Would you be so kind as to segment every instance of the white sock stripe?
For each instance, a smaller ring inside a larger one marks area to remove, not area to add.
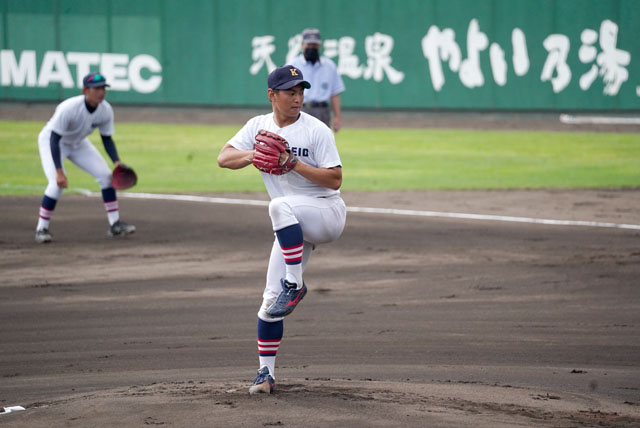
[[[119,209],[118,206],[118,201],[116,200],[117,201],[105,202],[104,205],[106,210],[109,211],[115,211]]]
[[[304,244],[295,247],[289,248],[281,248],[285,262],[294,262],[298,261],[302,259],[303,252],[303,248]]]
[[[266,345],[258,343],[258,350],[261,351],[270,351],[274,352],[278,350],[279,348],[279,343],[274,345]]]
[[[301,246],[300,248],[293,250],[283,250],[282,252],[285,257],[289,256],[289,257],[302,255],[303,250]]]
[[[303,250],[304,244],[301,244],[298,246],[286,248],[281,247],[281,249],[283,253],[300,252]]]
[[[52,212],[54,212],[43,207],[41,207],[39,213],[40,217],[41,217],[48,220],[48,218],[49,220]]]
[[[258,349],[261,350],[277,351],[279,347],[279,345],[275,346],[264,346],[258,345]]]
[[[258,339],[257,341],[259,346],[279,346],[281,342],[280,340],[275,341],[273,340],[260,340]]]

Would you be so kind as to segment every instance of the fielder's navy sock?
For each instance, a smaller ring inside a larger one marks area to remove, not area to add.
[[[283,336],[283,320],[275,322],[268,322],[258,319],[257,330],[257,337],[259,357],[260,368],[267,366],[271,375],[275,378],[275,361],[277,352]]]
[[[104,206],[108,216],[109,224],[112,225],[119,220],[119,208],[115,189],[111,187],[102,190],[102,197],[104,202]]]
[[[42,207],[48,209],[46,210],[52,211],[54,210],[57,203],[57,200],[49,197],[45,194],[43,197],[42,202]]]
[[[113,187],[109,187],[109,188],[102,189],[102,196],[104,203],[116,201],[117,200],[116,193],[115,189]]]
[[[36,230],[49,229],[50,219],[52,214],[57,204],[57,200],[49,197],[45,194],[42,199],[41,206],[39,212],[39,218]]]
[[[298,223],[276,231],[276,233],[286,265],[287,281],[298,284],[298,287],[302,287],[303,282],[302,275],[302,269],[303,239],[303,233],[300,224]]]

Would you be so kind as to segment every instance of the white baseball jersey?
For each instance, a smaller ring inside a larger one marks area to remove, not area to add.
[[[39,148],[43,169],[49,183],[45,191],[46,195],[54,199],[59,199],[63,190],[57,185],[56,170],[50,147],[51,132],[53,131],[60,135],[60,151],[61,161],[67,158],[96,178],[103,190],[111,186],[111,171],[101,154],[91,143],[87,137],[92,133],[95,128],[99,128],[101,135],[110,136],[114,133],[113,109],[107,101],[103,100],[91,114],[87,109],[84,94],[67,99],[58,105],[52,117],[43,128],[38,137]],[[64,162],[61,167],[64,169]]]
[[[110,104],[105,100],[101,102],[93,113],[90,113],[85,106],[85,95],[79,95],[71,98],[64,101],[57,106],[54,114],[44,127],[41,133],[49,137],[52,130],[62,137],[59,143],[74,146],[78,145],[98,127],[101,135],[110,136],[114,134],[114,119],[113,110]]]
[[[311,166],[321,168],[329,168],[341,166],[341,162],[332,131],[323,123],[307,113],[301,112],[297,122],[282,128],[275,123],[272,113],[255,117],[249,120],[244,126],[229,142],[235,148],[241,150],[253,150],[255,141],[258,130],[262,129],[276,133],[286,139],[297,158],[304,163]],[[316,197],[327,197],[339,194],[339,190],[335,190],[317,185],[294,171],[281,175],[271,175],[267,173],[262,173],[267,192],[272,199],[283,196],[302,195]]]

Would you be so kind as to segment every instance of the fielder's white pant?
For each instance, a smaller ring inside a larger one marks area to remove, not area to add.
[[[76,145],[72,145],[60,143],[60,149],[62,165],[64,171],[64,159],[68,159],[85,171],[94,177],[99,184],[101,189],[105,189],[111,187],[111,183],[112,173],[105,160],[101,154],[89,140],[86,138]],[[58,186],[56,180],[56,169],[52,156],[50,146],[50,132],[41,132],[39,136],[38,143],[41,161],[44,172],[48,180],[48,185],[44,193],[50,198],[58,200],[60,198],[63,189]]]
[[[314,249],[317,244],[327,243],[338,239],[344,229],[346,220],[346,207],[344,202],[338,194],[330,197],[324,198],[305,196],[285,196],[272,199],[269,205],[269,213],[274,231],[299,223],[302,229],[304,241],[302,261],[302,270],[304,271]],[[267,322],[281,321],[284,317],[272,317],[266,313],[266,309],[276,300],[282,289],[280,279],[286,276],[286,263],[276,236],[272,248],[266,278],[266,285],[263,295],[263,301],[257,316]]]

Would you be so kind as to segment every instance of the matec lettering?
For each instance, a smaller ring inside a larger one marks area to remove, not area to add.
[[[46,51],[38,70],[35,50],[22,51],[18,60],[13,50],[0,50],[0,85],[18,87],[47,87],[53,83],[58,83],[64,88],[82,88],[82,78],[87,74],[97,69],[106,76],[111,90],[122,91],[135,91],[141,93],[151,93],[157,90],[162,82],[162,66],[156,58],[150,55],[142,54],[130,58],[128,54],[110,53],[75,52]],[[75,82],[69,66],[75,66],[76,75]]]

